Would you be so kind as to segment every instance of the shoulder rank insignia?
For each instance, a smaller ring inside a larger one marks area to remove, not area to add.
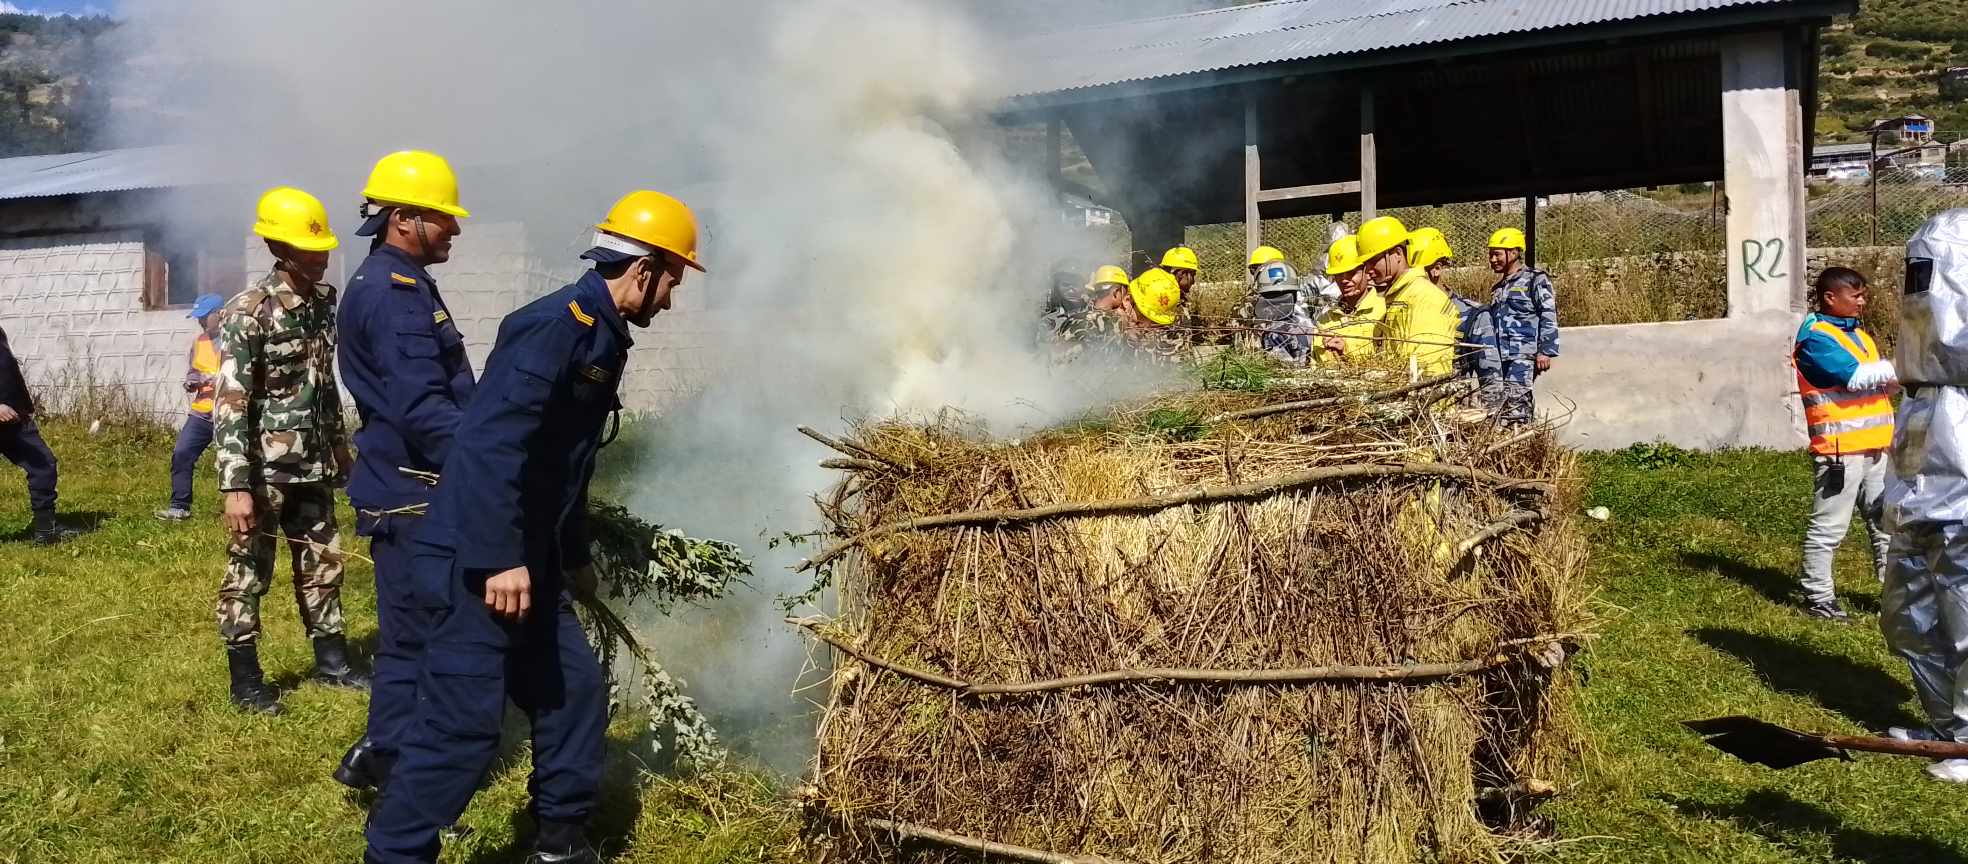
[[[434,324],[441,325],[450,318],[447,311],[441,309],[434,312],[433,317]]]
[[[611,377],[607,371],[598,366],[589,366],[582,370],[580,374],[584,377],[597,383],[606,383]]]
[[[418,284],[418,280],[413,277],[392,272],[390,275],[392,280],[398,284],[413,285]]]
[[[568,307],[575,319],[586,326],[593,326],[595,323],[595,319],[581,308],[577,301],[570,300]]]

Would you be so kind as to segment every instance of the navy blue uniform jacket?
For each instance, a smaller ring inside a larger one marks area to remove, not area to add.
[[[448,456],[458,421],[474,390],[473,376],[460,334],[431,276],[405,253],[383,245],[366,258],[343,291],[338,310],[339,343],[337,361],[345,388],[355,402],[363,425],[354,437],[358,459],[347,491],[352,504],[359,509],[388,510],[429,500],[430,487],[397,469],[401,467],[437,473]]]
[[[611,412],[619,407],[617,395],[631,339],[602,279],[591,271],[576,282],[520,308],[504,319],[474,398],[457,427],[457,441],[445,463],[421,543],[451,550],[459,568],[483,575],[525,565],[530,569],[536,593],[552,589],[561,571],[590,564],[585,504],[603,429]]]

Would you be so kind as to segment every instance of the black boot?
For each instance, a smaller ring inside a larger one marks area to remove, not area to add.
[[[55,545],[74,537],[75,533],[58,525],[54,512],[49,511],[33,513],[33,541],[40,545]]]
[[[540,820],[532,854],[525,860],[525,864],[600,864],[600,858],[596,852],[585,840],[583,825]]]
[[[379,789],[387,777],[396,759],[395,754],[378,750],[375,742],[366,735],[351,746],[333,773],[333,780],[358,791]]]
[[[226,649],[230,678],[231,701],[239,708],[247,712],[276,716],[283,713],[276,689],[266,684],[260,666],[255,642],[238,645],[228,645]]]
[[[340,634],[314,638],[313,643],[316,661],[312,677],[319,683],[330,686],[352,689],[369,690],[371,682],[370,676],[356,671],[349,662],[346,638]]]

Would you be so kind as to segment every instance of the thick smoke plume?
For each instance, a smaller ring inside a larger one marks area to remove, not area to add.
[[[784,569],[796,552],[766,550],[762,537],[811,527],[810,496],[838,479],[814,464],[828,453],[792,432],[798,422],[837,428],[842,417],[958,409],[1002,432],[1051,421],[1151,382],[1047,365],[1032,347],[1039,306],[1058,256],[1101,257],[1063,229],[1043,179],[1002,159],[990,121],[999,33],[1021,29],[1001,19],[980,27],[974,9],[950,3],[876,0],[635,4],[581,0],[542,4],[472,2],[284,4],[233,0],[170,0],[131,8],[132,72],[117,97],[174,118],[178,138],[254,190],[283,182],[321,194],[347,237],[363,173],[378,155],[408,146],[437,150],[465,169],[466,250],[478,225],[522,221],[547,257],[573,271],[589,225],[621,191],[646,186],[676,192],[703,215],[712,234],[704,253],[714,273],[681,289],[711,308],[712,371],[702,392],[625,439],[633,447],[632,507],[654,521],[747,544],[758,557],[759,584],[735,602],[649,625],[693,692],[744,748],[781,767],[795,765],[809,742],[792,689],[806,652],[781,621],[775,598],[805,587]],[[186,197],[187,211],[250,213],[250,192]],[[631,368],[662,348],[661,326],[645,334]],[[341,253],[352,268],[359,243]]]

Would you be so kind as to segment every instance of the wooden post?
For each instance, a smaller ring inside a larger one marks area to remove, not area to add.
[[[1534,266],[1535,260],[1537,229],[1537,194],[1528,194],[1525,199],[1525,236],[1526,246],[1523,259],[1526,267]]]
[[[1244,209],[1246,244],[1246,253],[1253,252],[1262,241],[1262,229],[1258,195],[1262,191],[1260,151],[1258,142],[1257,111],[1255,98],[1247,93],[1245,100],[1244,197]]]
[[[1062,122],[1056,115],[1047,120],[1047,175],[1056,203],[1059,199],[1063,178],[1062,152]]]
[[[1360,212],[1362,222],[1377,216],[1377,156],[1374,130],[1376,125],[1374,92],[1370,84],[1361,87],[1360,104]]]

